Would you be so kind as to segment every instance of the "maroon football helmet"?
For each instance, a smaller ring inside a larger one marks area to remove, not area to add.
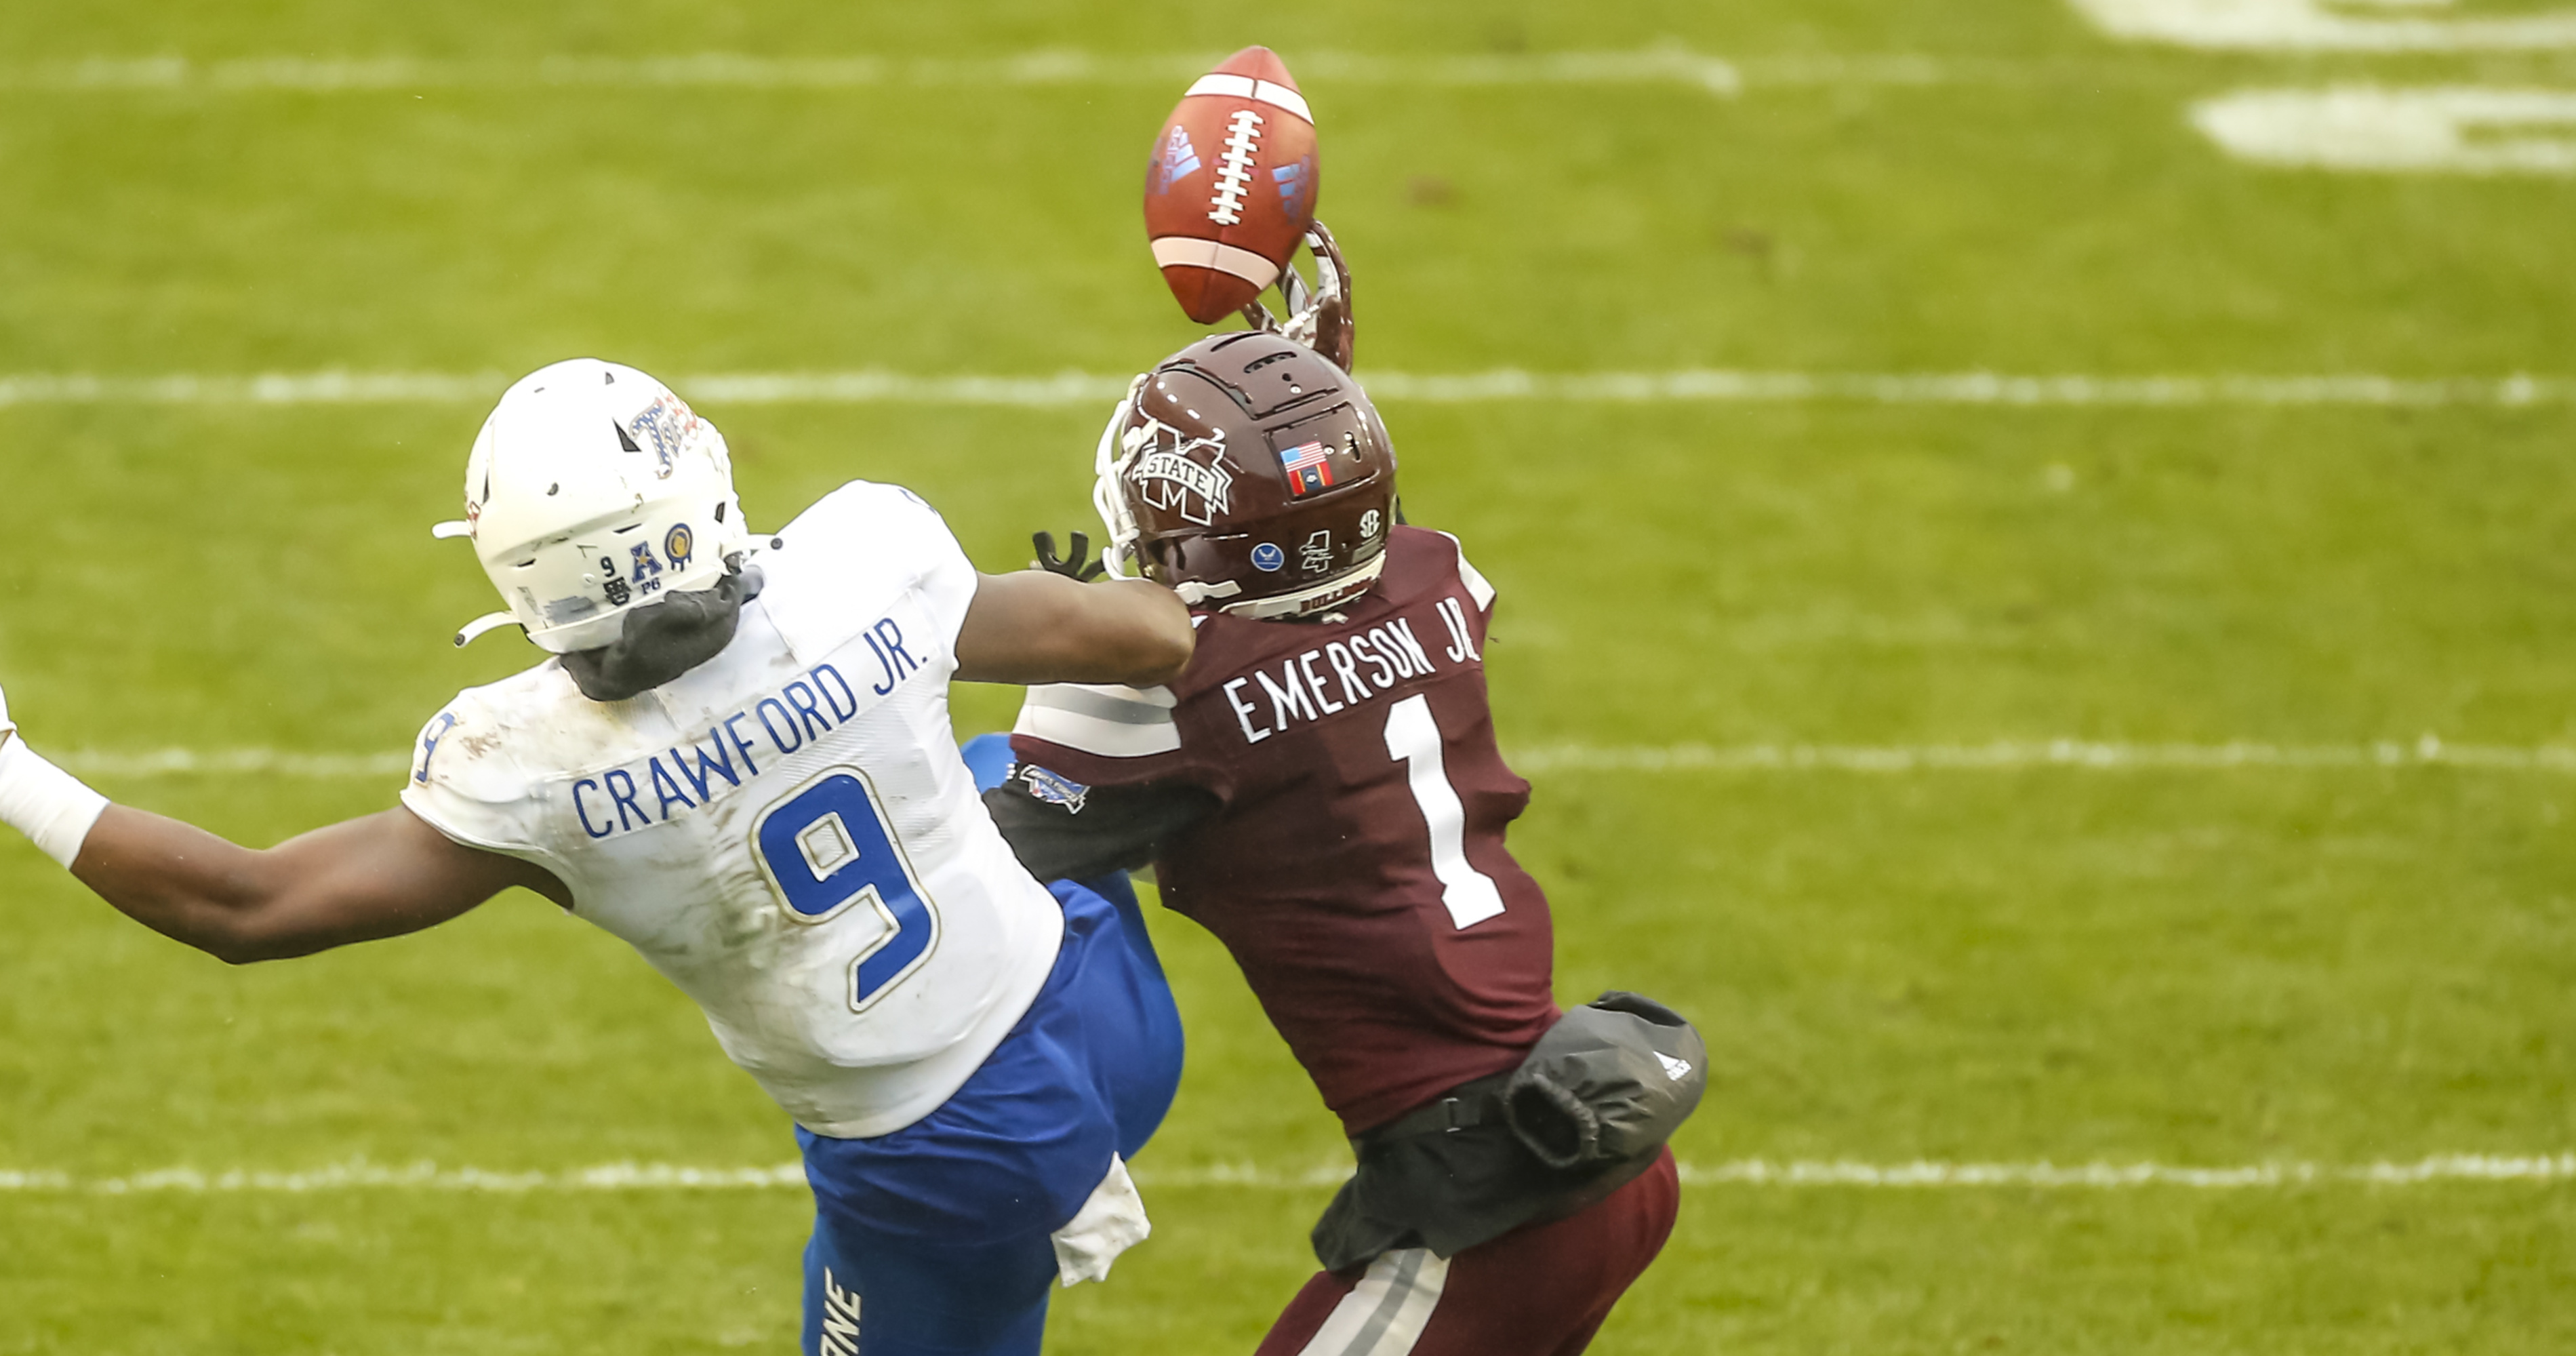
[[[1395,511],[1395,455],[1383,423],[1355,379],[1314,350],[1275,331],[1256,329],[1211,336],[1182,350],[1139,378],[1104,436],[1097,501],[1111,536],[1110,565],[1118,574],[1143,575],[1174,589],[1188,602],[1258,619],[1320,614],[1367,591],[1378,577]]]

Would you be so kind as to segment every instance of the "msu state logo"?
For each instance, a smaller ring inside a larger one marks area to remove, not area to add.
[[[1222,439],[1195,438],[1159,421],[1149,420],[1144,427],[1130,431],[1125,440],[1132,457],[1126,476],[1140,503],[1159,511],[1174,513],[1186,522],[1208,527],[1217,513],[1230,512],[1232,474],[1220,463],[1226,449]]]

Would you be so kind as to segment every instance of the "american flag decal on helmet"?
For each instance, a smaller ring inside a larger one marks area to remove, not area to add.
[[[1334,485],[1329,450],[1320,442],[1310,442],[1281,452],[1280,456],[1292,498],[1302,498]]]

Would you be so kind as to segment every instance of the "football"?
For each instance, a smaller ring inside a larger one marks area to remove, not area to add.
[[[1252,301],[1277,279],[1315,217],[1319,180],[1315,129],[1311,111],[1282,60],[1266,47],[1250,46],[1236,53],[1193,83],[1158,133],[1149,162],[1143,206],[1151,247],[1165,280],[1184,311],[1202,325],[1218,322]]]

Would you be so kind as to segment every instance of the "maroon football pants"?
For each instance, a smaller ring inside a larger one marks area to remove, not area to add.
[[[1679,1187],[1676,1162],[1668,1148],[1652,1168],[1595,1205],[1561,1220],[1520,1229],[1443,1261],[1424,1248],[1387,1252],[1364,1267],[1315,1275],[1280,1316],[1256,1356],[1574,1356],[1585,1349],[1615,1303],[1664,1246],[1677,1218]]]

